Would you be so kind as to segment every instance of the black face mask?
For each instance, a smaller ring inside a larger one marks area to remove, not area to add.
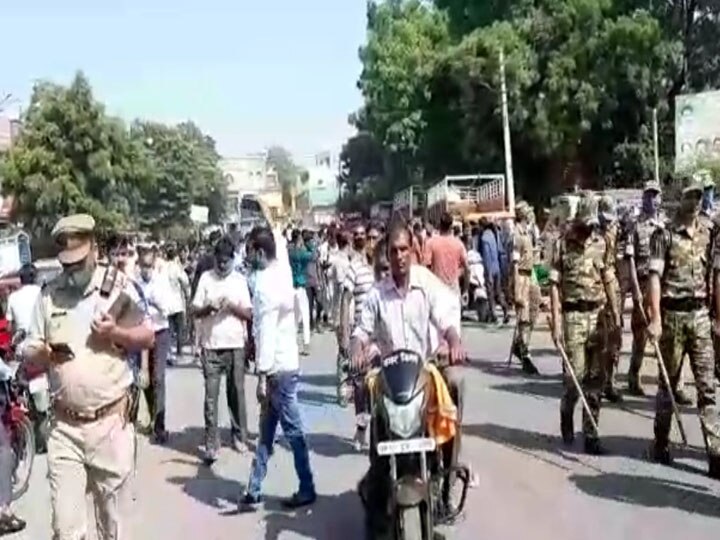
[[[366,240],[364,239],[355,239],[353,243],[354,247],[357,251],[361,251],[365,248],[366,244]]]
[[[218,274],[224,277],[230,274],[232,270],[233,265],[232,264],[232,259],[220,258],[221,259],[216,259],[215,264],[215,268]]]

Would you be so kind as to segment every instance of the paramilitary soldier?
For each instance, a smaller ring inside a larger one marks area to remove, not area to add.
[[[664,227],[664,221],[660,215],[661,193],[659,183],[649,180],[645,185],[643,195],[641,212],[631,233],[631,239],[627,242],[625,255],[627,259],[634,259],[639,287],[643,298],[636,298],[633,294],[633,309],[631,321],[631,326],[633,335],[632,348],[628,378],[628,392],[633,395],[644,396],[640,374],[647,344],[646,322],[642,316],[642,302],[647,293],[648,275],[648,265],[650,257],[650,239],[655,230]]]
[[[538,285],[533,280],[534,252],[533,238],[529,229],[531,225],[531,214],[529,205],[523,201],[516,205],[516,217],[517,221],[513,238],[513,244],[512,259],[514,298],[517,320],[516,338],[513,347],[513,352],[522,362],[523,371],[530,374],[537,374],[538,370],[532,362],[530,357],[529,348],[530,335],[538,313],[540,301],[540,291]]]
[[[648,332],[652,339],[658,339],[663,361],[667,369],[671,387],[670,391],[674,391],[679,379],[683,356],[687,353],[695,380],[702,429],[708,455],[710,477],[720,479],[720,435],[717,416],[714,380],[714,364],[711,335],[713,330],[708,308],[708,292],[711,275],[717,280],[720,275],[720,257],[713,261],[709,258],[712,248],[708,229],[700,225],[698,218],[703,187],[696,183],[686,182],[677,214],[667,228],[655,231],[651,239],[649,269],[648,300],[650,322]],[[672,416],[672,408],[667,386],[661,380],[658,390],[654,428],[655,438],[652,453],[654,460],[670,464],[669,438]],[[716,305],[720,305],[720,295],[717,290],[712,300]]]
[[[57,540],[74,540],[87,537],[85,500],[87,492],[93,493],[98,540],[122,540],[130,538],[125,506],[128,502],[130,477],[134,468],[135,444],[133,425],[128,417],[131,406],[129,392],[133,377],[126,358],[128,351],[152,348],[154,335],[131,286],[120,272],[97,266],[93,217],[86,215],[72,215],[59,220],[52,233],[61,250],[58,256],[64,272],[46,286],[34,310],[29,337],[30,360],[48,365],[54,413],[48,444],[48,472],[51,494],[53,538]]]
[[[621,402],[622,398],[615,388],[614,381],[615,370],[618,364],[622,343],[621,323],[615,317],[622,318],[622,295],[618,275],[618,240],[620,227],[618,221],[615,203],[612,197],[604,194],[600,199],[598,204],[600,227],[606,244],[605,255],[605,267],[616,295],[603,309],[602,316],[602,363],[605,369],[604,394],[605,398],[612,402]]]
[[[593,193],[583,193],[579,200],[575,219],[560,239],[554,253],[550,274],[553,340],[562,344],[563,336],[567,354],[594,417],[598,422],[604,379],[604,371],[601,361],[601,312],[606,304],[616,297],[611,273],[606,266],[606,246],[604,238],[598,229],[598,209]],[[565,444],[572,444],[574,437],[573,414],[579,395],[570,373],[566,371],[564,375],[564,392],[561,402],[561,433]],[[583,409],[584,448],[586,453],[597,455],[603,453],[598,436],[586,411]],[[619,314],[615,313],[613,317],[614,324],[619,325]]]

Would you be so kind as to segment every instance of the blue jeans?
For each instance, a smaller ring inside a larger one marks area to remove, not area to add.
[[[260,437],[248,484],[248,494],[255,497],[260,497],[262,484],[267,472],[267,465],[273,450],[273,444],[278,424],[282,427],[283,433],[291,448],[293,454],[295,469],[300,483],[299,492],[300,496],[307,496],[314,495],[315,491],[312,472],[310,466],[308,449],[303,431],[297,396],[297,389],[299,381],[299,376],[297,371],[279,373],[268,377],[268,394],[267,403],[262,412],[260,422]]]

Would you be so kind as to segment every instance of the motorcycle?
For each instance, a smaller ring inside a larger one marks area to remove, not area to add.
[[[25,387],[18,372],[18,365],[11,367],[10,377],[3,381],[4,389],[7,401],[4,413],[1,420],[9,436],[13,458],[12,493],[12,500],[15,501],[27,492],[31,476],[35,455],[34,425],[29,415],[28,400],[28,395]]]
[[[41,454],[46,452],[49,429],[50,400],[49,385],[46,371],[44,367],[31,364],[23,361],[19,363],[20,367],[17,373],[19,385],[25,396],[29,416],[33,424],[34,436],[36,444],[36,453]],[[17,351],[21,349],[26,336],[25,331],[17,331],[7,346],[0,348],[0,356],[9,366],[18,362]]]
[[[436,530],[436,525],[450,523],[460,515],[464,507],[469,483],[469,470],[453,463],[453,440],[439,447],[430,435],[427,420],[432,383],[431,377],[424,367],[425,361],[413,351],[399,349],[381,359],[376,386],[369,399],[371,416],[370,427],[370,471],[359,484],[359,493],[366,511],[366,529],[368,539],[409,540],[435,540],[443,537]],[[456,504],[451,500],[457,480],[461,486],[460,502]]]

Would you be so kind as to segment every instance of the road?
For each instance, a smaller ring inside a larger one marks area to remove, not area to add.
[[[464,338],[472,360],[467,369],[467,405],[464,431],[465,451],[479,473],[479,486],[470,492],[465,519],[447,534],[449,539],[611,539],[716,538],[720,527],[720,483],[707,478],[698,421],[692,408],[684,412],[691,447],[679,454],[674,469],[650,463],[642,458],[652,435],[653,398],[630,398],[622,405],[603,408],[600,427],[610,456],[590,457],[580,453],[580,439],[574,449],[563,449],[559,439],[560,366],[546,331],[538,330],[533,337],[533,353],[542,376],[524,377],[516,365],[509,369],[505,366],[512,328],[465,327]],[[319,498],[314,508],[296,513],[283,513],[277,500],[297,488],[290,453],[280,446],[272,459],[267,480],[265,511],[252,515],[237,515],[235,502],[249,472],[251,456],[224,449],[212,470],[200,465],[197,450],[202,434],[202,375],[196,367],[174,367],[168,373],[168,420],[172,435],[168,447],[155,447],[141,437],[131,536],[135,540],[198,538],[211,540],[320,538],[362,540],[361,508],[354,489],[366,466],[366,457],[356,454],[349,442],[354,430],[351,411],[339,408],[334,401],[334,341],[330,333],[313,336],[312,355],[302,360],[303,382],[300,399],[307,428]],[[30,521],[27,531],[12,538],[34,540],[50,539],[49,499],[44,458],[37,460],[30,491],[17,505],[18,513]],[[252,426],[257,423],[253,381],[249,379],[247,392]],[[655,384],[651,359],[646,360],[647,384]],[[222,421],[228,426],[225,406],[221,398]],[[627,349],[620,371],[627,372]],[[578,408],[575,425],[580,425]],[[625,334],[625,347],[631,339]]]

